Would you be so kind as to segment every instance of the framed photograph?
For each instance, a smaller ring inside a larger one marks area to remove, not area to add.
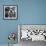
[[[19,42],[26,40],[27,42],[27,40],[36,41],[46,41],[46,25],[42,24],[19,24],[18,27],[18,34]]]
[[[3,9],[4,16],[2,17],[5,19],[17,19],[17,5],[4,5],[3,7],[4,11]]]

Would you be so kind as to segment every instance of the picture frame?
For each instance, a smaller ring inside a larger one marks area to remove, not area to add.
[[[17,11],[18,13],[17,5],[4,5],[3,8],[3,19],[8,20],[16,20],[18,18]]]
[[[25,41],[26,40],[27,41],[27,40],[31,40],[31,41],[46,41],[46,24],[20,24],[18,25],[18,29],[19,31],[18,31],[18,38],[19,38],[19,42],[23,41],[23,40]],[[28,29],[28,32],[27,32]],[[25,31],[26,31],[26,32]],[[39,36],[38,36],[39,35]],[[26,36],[27,36],[27,37]],[[33,36],[33,37],[32,37]],[[26,37],[26,38],[25,37]]]

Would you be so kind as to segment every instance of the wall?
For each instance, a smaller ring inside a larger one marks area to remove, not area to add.
[[[46,24],[46,0],[8,0],[10,1],[6,0],[1,0],[0,3],[0,44],[7,44],[8,42],[7,35],[8,37],[9,32],[18,32],[17,28],[17,24]],[[8,4],[13,5],[18,5],[18,20],[3,20],[3,5],[10,5]],[[16,41],[17,43],[17,40]]]
[[[11,32],[16,32],[16,36],[18,34],[17,25],[19,22],[19,17],[18,20],[4,20],[3,17],[3,5],[17,5],[18,4],[18,0],[13,0],[15,1],[11,0],[7,1],[9,0],[0,0],[0,44],[7,44],[9,42],[8,38],[8,34]],[[15,42],[18,43],[18,39],[17,41],[18,37]]]
[[[21,4],[21,9],[20,22],[23,24],[46,24],[46,0],[21,0],[20,6]]]

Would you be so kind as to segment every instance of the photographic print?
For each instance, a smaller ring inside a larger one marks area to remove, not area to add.
[[[19,25],[20,31],[20,42],[21,40],[25,40],[38,41],[46,41],[46,25],[34,25],[22,24],[23,25]]]
[[[15,5],[4,5],[3,9],[4,7],[4,12],[3,10],[4,14],[3,18],[6,19],[17,19],[17,6]]]

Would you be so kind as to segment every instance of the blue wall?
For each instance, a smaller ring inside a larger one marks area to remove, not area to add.
[[[20,6],[21,4],[21,17],[20,15],[21,19],[20,17],[20,22],[26,24],[46,24],[46,0],[22,0]]]
[[[12,32],[16,32],[17,33],[18,32],[17,27],[18,24],[46,24],[46,0],[8,0],[10,1],[6,0],[0,0],[0,45],[1,43],[5,44],[6,43],[7,44],[8,43],[8,39],[7,38],[9,33]],[[3,20],[3,5],[18,5],[18,20]],[[16,40],[16,44],[17,42],[18,37]]]

